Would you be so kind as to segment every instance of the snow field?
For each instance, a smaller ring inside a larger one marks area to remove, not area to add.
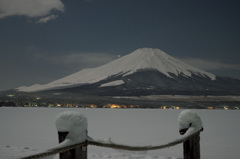
[[[71,110],[84,114],[88,121],[88,135],[95,139],[107,139],[111,137],[112,141],[116,143],[136,146],[155,145],[164,144],[179,138],[178,118],[179,114],[182,110],[169,110],[147,109],[86,109],[46,108],[6,108],[2,107],[0,110],[0,158],[7,159],[20,157],[40,152],[58,145],[57,132],[55,125],[55,121],[57,114],[63,112]],[[200,136],[201,138],[201,159],[215,158],[217,159],[234,158],[238,158],[239,154],[240,140],[239,142],[240,132],[239,122],[240,120],[240,111],[208,110],[193,110],[201,117],[204,129]],[[110,158],[115,159],[138,159],[136,158],[151,159],[157,158],[161,159],[182,158],[183,154],[182,149],[182,144],[170,148],[145,152],[132,152],[122,151],[91,146],[88,147],[88,159],[95,159],[99,158],[106,159]]]

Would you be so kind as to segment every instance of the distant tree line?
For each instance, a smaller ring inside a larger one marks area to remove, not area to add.
[[[5,106],[16,106],[16,103],[14,102],[0,102],[0,107]]]

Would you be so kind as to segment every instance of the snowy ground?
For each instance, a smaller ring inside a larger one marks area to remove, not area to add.
[[[179,138],[177,117],[181,110],[169,110],[147,109],[80,109],[74,108],[70,109],[58,108],[10,108],[0,107],[0,159],[6,159],[19,158],[30,154],[34,154],[40,152],[57,145],[57,131],[55,127],[55,118],[58,113],[70,110],[79,111],[83,113],[88,119],[88,134],[95,139],[107,139],[111,137],[112,141],[118,143],[138,146],[149,145],[157,145],[164,144],[175,139]],[[240,111],[212,110],[195,110],[203,120],[204,130],[201,134],[201,158],[204,159],[212,158],[216,159],[235,158],[239,158],[240,136],[240,129],[239,125],[240,119]],[[170,148],[159,150],[144,152],[130,152],[89,146],[88,151],[88,158],[91,159],[162,159],[177,159],[183,156],[182,144]]]

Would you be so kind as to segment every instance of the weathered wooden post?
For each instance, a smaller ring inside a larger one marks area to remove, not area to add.
[[[184,159],[200,159],[200,133],[198,133],[183,143]]]
[[[67,151],[63,153],[60,153],[59,156],[60,159],[87,159],[87,145],[79,147],[78,148]],[[58,132],[58,135],[59,143],[61,143],[65,140],[67,135],[68,135],[69,132]]]
[[[185,110],[180,113],[178,118],[179,124],[179,132],[180,134],[186,136],[184,137],[191,135],[200,130],[203,131],[202,122],[200,117],[194,112],[190,110]],[[199,132],[187,140],[183,143],[183,147],[184,159],[200,159],[200,132]]]
[[[87,120],[83,115],[78,112],[72,112],[69,111],[58,114],[56,121],[56,125],[58,132],[58,138],[60,145],[64,145],[62,146],[69,145],[79,143],[86,141],[87,137]],[[87,159],[87,143],[86,145],[67,151],[59,154],[59,158],[62,159]]]

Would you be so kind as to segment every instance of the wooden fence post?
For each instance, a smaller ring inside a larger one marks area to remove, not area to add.
[[[202,122],[200,117],[196,113],[191,110],[184,110],[179,114],[178,118],[179,128],[179,133],[182,135],[184,135],[187,131],[189,136],[190,135],[195,131],[200,130],[197,132],[187,140],[183,143],[183,147],[184,159],[200,159],[200,131],[203,131]],[[191,132],[188,132],[189,131]]]
[[[59,154],[59,158],[62,159],[87,159],[87,144],[86,146],[82,146],[75,149],[70,150]],[[64,141],[66,137],[69,132],[58,132],[58,136],[59,142],[60,143]]]
[[[58,131],[58,135],[59,143],[64,142],[65,139],[71,140],[67,142],[74,144],[77,144],[78,141],[80,145],[81,140],[83,143],[85,140],[85,144],[74,149],[61,153],[60,154],[60,159],[87,159],[87,118],[77,111],[68,111],[60,113],[59,113],[56,118],[55,124]]]
[[[200,159],[200,132],[199,132],[188,140],[183,143],[184,153],[184,159]]]

